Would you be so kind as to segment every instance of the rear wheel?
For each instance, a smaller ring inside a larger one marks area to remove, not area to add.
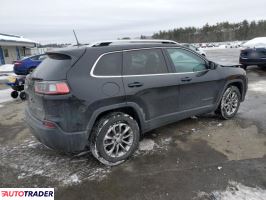
[[[216,112],[222,119],[229,119],[233,118],[236,114],[239,108],[241,99],[241,95],[239,90],[237,87],[233,86],[229,86],[225,91],[223,95],[221,100],[220,105]]]
[[[90,139],[90,147],[91,151],[95,158],[96,158],[101,162],[106,165],[111,165],[109,166],[117,165],[123,162],[127,159],[134,153],[138,146],[139,142],[140,133],[138,123],[132,117],[127,114],[120,112],[114,112],[103,117],[97,122],[93,130],[92,135]]]

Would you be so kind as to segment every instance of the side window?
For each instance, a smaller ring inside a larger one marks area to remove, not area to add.
[[[40,61],[42,61],[48,56],[44,55],[41,55],[39,58]]]
[[[126,75],[132,75],[153,74],[157,74],[166,73],[168,72],[167,68],[161,49],[147,49],[143,50],[138,50],[128,51],[124,52],[123,62],[123,74]]]
[[[177,49],[171,48],[172,49],[167,49],[167,51],[174,65],[176,72],[180,73],[185,72],[193,72],[202,71],[206,69],[206,65],[205,61],[196,55],[186,50],[181,49]]]
[[[39,59],[39,54],[38,56],[34,56],[30,58],[31,60],[36,61]]]
[[[98,62],[97,63],[94,70],[94,75],[107,76],[121,76],[122,66],[122,53],[120,52],[116,52],[118,53],[110,53],[102,56]]]

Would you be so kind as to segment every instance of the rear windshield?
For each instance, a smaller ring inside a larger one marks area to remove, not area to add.
[[[72,60],[69,56],[65,55],[55,54],[49,54],[47,58],[43,60],[43,61],[34,71],[32,75],[32,77],[38,78],[46,80],[58,80],[65,79],[67,71],[69,70],[72,64]]]

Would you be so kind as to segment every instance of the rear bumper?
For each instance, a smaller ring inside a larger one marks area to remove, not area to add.
[[[28,108],[27,107],[25,111],[26,121],[27,123],[30,128],[32,133],[40,142],[49,147],[56,150],[72,153],[79,152],[85,149],[85,148],[88,143],[88,136],[86,131],[74,132],[64,132],[60,127],[56,126],[56,128],[48,128],[43,125],[42,121],[39,120],[34,117],[30,112]]]
[[[266,65],[266,59],[254,59],[244,58],[240,57],[239,62],[243,65]]]

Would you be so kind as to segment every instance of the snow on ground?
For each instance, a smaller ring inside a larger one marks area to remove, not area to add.
[[[249,187],[233,181],[230,181],[225,191],[215,191],[210,194],[208,194],[204,192],[199,192],[197,199],[201,200],[206,199],[225,200],[265,200],[266,198],[266,190],[256,187],[257,188]]]
[[[26,140],[21,144],[13,147],[7,146],[0,146],[0,153],[1,161],[0,166],[9,166],[10,170],[13,170],[19,173],[18,174],[17,179],[22,181],[26,179],[33,179],[34,176],[41,176],[48,179],[51,185],[58,184],[64,186],[72,185],[77,184],[85,180],[97,180],[99,181],[103,179],[107,176],[111,169],[111,168],[100,164],[91,156],[93,155],[85,154],[82,156],[73,156],[69,155],[61,154],[53,150],[47,148],[38,142],[31,139],[30,140]]]
[[[150,151],[154,149],[155,143],[152,139],[145,139],[141,141],[139,145],[139,150],[142,151]]]
[[[12,101],[13,100],[11,96],[10,95],[11,91],[12,93],[12,89],[10,88],[8,89],[6,89],[0,90],[0,104],[5,102]]]
[[[266,81],[264,80],[259,80],[261,81],[249,83],[248,89],[251,91],[257,92],[261,92],[266,93],[265,84],[266,86]]]
[[[0,72],[13,72],[13,66],[15,65],[11,64],[4,64],[6,65],[1,65],[0,68]]]

